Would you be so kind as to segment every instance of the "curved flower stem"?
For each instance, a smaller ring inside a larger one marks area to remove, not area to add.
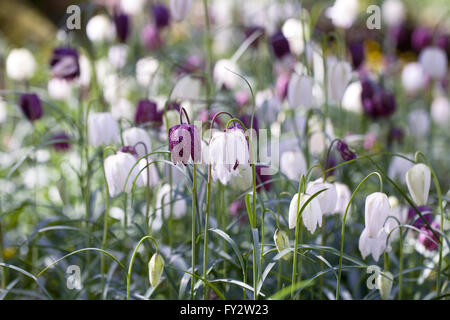
[[[381,176],[380,173],[376,172],[372,172],[363,179],[359,184],[351,196],[351,197],[346,207],[343,219],[342,225],[341,236],[340,253],[339,260],[338,275],[336,291],[336,295],[335,299],[339,301],[339,293],[341,277],[342,266],[343,254],[344,239],[345,227],[345,223],[348,211],[351,204],[354,198],[359,190],[362,186],[371,176],[376,175],[378,176],[380,183],[380,190],[382,190],[383,181]]]
[[[302,175],[299,182],[298,192],[297,207],[297,212],[296,216],[297,218],[296,222],[295,239],[294,248],[293,267],[291,283],[291,300],[293,299],[294,295],[294,287],[296,275],[297,259],[298,244],[299,232],[301,232],[302,226],[302,219],[299,219],[300,203],[300,198],[303,188],[302,188],[305,182],[305,177],[306,176]],[[301,273],[301,259],[300,257],[299,266],[299,273]]]
[[[208,165],[208,174],[207,189],[206,210],[204,238],[203,267],[203,278],[207,280],[207,262],[208,240],[209,219],[210,211],[210,205],[211,183],[211,165]],[[207,294],[207,288],[205,285],[204,292],[204,300],[206,300]]]
[[[443,235],[443,231],[444,222],[442,194],[439,182],[435,173],[433,169],[428,160],[423,153],[419,151],[420,152],[416,152],[415,157],[416,163],[420,155],[422,157],[427,165],[430,169],[438,196],[439,205],[440,213],[440,230]],[[440,296],[441,286],[441,269],[442,263],[443,237],[438,237],[435,239],[439,239],[439,253],[438,268],[437,281],[436,292],[436,296]]]
[[[134,260],[138,249],[144,240],[149,239],[154,243],[156,251],[158,251],[158,246],[156,241],[153,237],[149,236],[144,236],[138,243],[136,246],[132,256],[130,262],[127,275],[127,300],[131,299],[130,298],[130,290],[131,274]]]
[[[192,195],[192,218],[191,216],[192,222],[192,232],[191,236],[192,236],[191,240],[192,244],[191,250],[192,254],[191,265],[192,263],[192,272],[193,274],[191,278],[191,299],[194,299],[194,290],[195,268],[195,227],[196,205],[196,165],[197,164],[193,163],[193,174]]]

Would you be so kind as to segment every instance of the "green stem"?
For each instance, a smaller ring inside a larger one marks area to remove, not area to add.
[[[105,157],[103,152],[103,169],[105,185],[105,203],[104,220],[103,233],[102,246],[102,250],[105,250],[107,241],[108,226],[109,208],[109,190],[108,183],[106,178],[106,174],[104,164]],[[103,254],[101,257],[101,290],[103,296],[104,289],[104,285],[105,263],[105,258]]]
[[[213,94],[214,87],[213,89],[212,72],[212,51],[210,29],[209,13],[208,6],[208,0],[203,0],[203,4],[205,23],[205,33],[204,38],[206,53],[206,72],[207,76],[206,81],[207,85],[206,87],[207,93],[206,93],[208,101]],[[210,103],[208,103],[207,106],[208,112],[210,109]]]
[[[191,299],[194,299],[194,290],[195,268],[195,227],[196,205],[196,165],[197,164],[193,163],[193,175],[192,196],[192,230],[191,239],[192,245],[191,249],[192,253],[192,261],[191,259],[192,268],[191,287]]]
[[[211,183],[211,164],[210,166],[209,164],[208,169],[207,193],[206,206],[205,229],[204,240],[203,264],[203,278],[207,280],[207,262],[208,240],[209,219],[210,211],[210,205]],[[207,288],[205,285],[204,292],[204,300],[206,300],[207,294]]]

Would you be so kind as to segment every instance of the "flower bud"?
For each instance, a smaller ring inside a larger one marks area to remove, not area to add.
[[[337,143],[337,149],[340,154],[340,155],[344,161],[347,161],[355,159],[358,156],[352,151],[351,151],[347,144],[342,140],[338,140]]]
[[[42,116],[43,111],[39,97],[36,94],[32,93],[25,93],[20,96],[20,98],[19,105],[27,119],[31,121],[39,120]]]
[[[406,174],[406,181],[408,188],[410,194],[417,206],[421,206],[426,205],[428,198],[429,191],[430,187],[431,177],[431,172],[428,166],[424,164],[420,163],[415,165],[408,170]]]
[[[63,47],[54,49],[50,62],[52,76],[58,78],[69,80],[79,77],[80,73],[79,58],[78,52],[74,49],[69,47]]]
[[[349,45],[349,51],[350,51],[353,68],[357,70],[363,63],[365,58],[364,47],[363,43],[361,42],[354,42]]]
[[[376,283],[378,288],[380,292],[380,295],[383,300],[387,300],[388,299],[392,289],[393,281],[394,277],[393,276],[390,272],[386,271],[379,273],[376,279]]]
[[[275,232],[274,237],[274,241],[278,252],[281,252],[286,249],[290,248],[289,238],[286,232],[282,230],[277,229]],[[284,260],[289,260],[290,254],[285,254],[283,257]]]
[[[36,62],[32,54],[29,50],[24,48],[11,50],[6,60],[6,72],[8,76],[12,79],[17,81],[21,81],[30,79],[33,75],[35,71],[36,67]]]
[[[448,64],[446,53],[442,49],[438,47],[428,47],[421,52],[419,57],[419,61],[424,71],[435,80],[440,80],[444,78],[447,72],[447,68]]]
[[[120,140],[120,133],[119,126],[117,122],[109,112],[102,113],[93,113],[89,114],[88,121],[89,144],[95,147],[99,146],[103,144],[107,145],[111,143],[118,143]]]
[[[129,35],[130,31],[131,23],[130,19],[128,15],[122,12],[116,11],[114,14],[114,22],[116,33],[117,36],[120,42],[125,43]]]
[[[289,46],[291,49],[294,54],[299,55],[304,51],[303,30],[303,26],[304,26],[300,20],[292,18],[286,20],[282,27],[282,32],[284,36],[285,36],[289,43]],[[307,33],[307,31],[304,32]]]
[[[191,0],[170,0],[170,11],[171,15],[175,21],[181,21],[185,19],[191,9],[193,1]]]
[[[66,134],[62,132],[52,136],[51,141],[53,140],[55,141],[52,145],[55,150],[59,152],[61,152],[66,151],[70,149],[70,142],[69,144],[70,137]]]
[[[148,265],[149,269],[149,278],[150,284],[154,287],[158,285],[160,281],[163,272],[164,266],[164,260],[162,256],[158,253],[155,253],[152,257]]]
[[[313,93],[312,94],[313,88],[313,78],[306,76],[300,76],[294,73],[290,78],[288,87],[287,92],[288,101],[291,108],[295,109],[298,107],[302,107],[306,109],[310,109],[312,105]]]
[[[199,132],[195,125],[187,124],[181,124],[173,126],[169,130],[169,149],[171,153],[172,161],[176,164],[182,162],[185,166],[190,159],[194,162],[199,162],[201,159],[201,141]]]

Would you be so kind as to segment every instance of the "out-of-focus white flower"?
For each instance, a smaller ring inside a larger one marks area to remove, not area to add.
[[[48,83],[48,93],[51,98],[57,100],[64,100],[70,98],[72,92],[72,88],[71,84],[67,81],[63,79],[57,78],[51,78]]]
[[[124,44],[120,44],[112,46],[111,46],[108,51],[108,58],[110,62],[115,68],[120,69],[124,67],[126,63],[128,55],[128,46]]]
[[[347,206],[350,200],[351,196],[351,192],[348,186],[345,184],[339,182],[335,182],[334,185],[336,189],[337,198],[335,212],[344,215]]]
[[[36,62],[31,52],[28,49],[22,48],[11,50],[6,60],[6,72],[8,76],[12,79],[17,81],[21,81],[30,79],[33,75],[35,71],[36,67]]]
[[[303,39],[303,29],[302,22],[297,19],[291,18],[286,20],[282,27],[282,32],[288,41],[289,42],[289,46],[292,52],[299,55],[303,52],[305,47]],[[306,32],[305,35],[306,38]]]
[[[423,89],[427,83],[426,79],[426,75],[422,68],[421,64],[417,62],[409,63],[403,68],[402,75],[402,84],[404,88],[407,92],[412,93]]]
[[[344,95],[342,99],[342,106],[345,110],[357,113],[362,113],[363,109],[361,97],[362,90],[362,86],[360,81],[355,81],[348,85],[347,89],[345,91]]]
[[[171,204],[170,197],[170,192],[171,188],[169,184],[164,184],[158,192],[157,194],[155,208],[156,208],[155,215],[155,219],[152,225],[152,229],[156,231],[160,229],[162,225],[162,215],[164,211],[164,219],[167,220],[170,216],[170,208]],[[182,197],[180,193],[176,193],[174,188],[172,188],[172,201],[173,219],[179,219],[186,214],[187,207],[186,200]]]
[[[200,79],[194,78],[190,76],[184,76],[178,80],[173,90],[171,95],[171,99],[176,100],[182,101],[187,100],[194,100],[199,99],[201,90],[201,83]]]
[[[209,147],[209,162],[211,165],[211,173],[214,181],[218,180],[225,185],[229,182],[231,178],[239,173],[238,168],[239,164],[245,165],[249,163],[250,158],[248,145],[244,131],[236,127],[234,127],[225,132],[215,132],[211,139]]]
[[[176,21],[181,21],[185,19],[191,9],[193,1],[191,0],[170,0],[170,7],[171,17]]]
[[[362,233],[359,240],[359,249],[363,258],[365,258],[371,254],[375,261],[378,261],[380,255],[387,249],[386,246],[387,233],[384,227],[385,222],[390,213],[391,210],[388,198],[386,194],[380,192],[376,192],[367,196],[365,204],[365,228]]]
[[[235,88],[241,79],[234,73],[241,74],[240,70],[236,63],[228,59],[222,59],[217,61],[214,67],[213,74],[214,79],[218,84],[220,86],[223,84],[229,88]]]
[[[442,126],[448,126],[448,125],[450,121],[450,105],[449,100],[445,97],[438,97],[433,100],[431,107],[431,116],[434,121],[438,124]]]
[[[322,213],[320,208],[320,204],[316,197],[311,200],[305,208],[302,214],[303,223],[308,230],[313,234],[317,226],[322,227]],[[297,215],[300,211],[302,207],[311,196],[312,195],[301,194],[299,206],[297,206],[299,196],[297,192],[294,196],[290,203],[289,210],[289,229],[292,229],[296,227]]]
[[[84,55],[80,55],[79,59],[80,71],[80,75],[78,79],[80,85],[85,87],[89,85],[91,78],[91,65],[89,59]]]
[[[335,213],[335,210],[337,202],[337,193],[334,184],[323,182],[322,177],[316,180],[308,183],[306,191],[308,195],[313,195],[318,192],[325,189],[327,190],[322,192],[315,197],[319,202],[322,214],[327,215]]]
[[[326,147],[328,141],[332,141],[334,138],[334,130],[330,119],[327,119],[325,129],[325,133],[323,132],[322,127],[322,123],[319,117],[314,116],[309,119],[309,129],[310,135],[309,142],[309,146],[311,154],[318,155],[322,153]]]
[[[388,234],[391,232],[390,240],[396,238],[399,233],[399,227],[398,229],[399,224],[406,224],[408,217],[408,207],[400,204],[398,199],[394,196],[389,196],[388,200],[391,207],[391,211],[390,216],[395,218],[389,218],[385,224],[385,228]]]
[[[413,136],[419,138],[425,137],[428,134],[430,126],[430,118],[428,114],[425,110],[419,109],[410,112],[408,116],[408,122],[410,133]]]
[[[104,168],[110,196],[113,197],[119,194],[124,190],[126,193],[130,193],[135,179],[136,179],[136,186],[144,186],[144,181],[141,173],[138,177],[139,171],[143,168],[139,165],[144,164],[141,162],[133,168],[137,160],[137,158],[131,154],[126,152],[120,152],[119,152],[106,158],[104,162]],[[126,181],[126,187],[124,186]]]
[[[307,170],[306,162],[303,153],[298,150],[296,151],[286,151],[281,154],[280,164],[280,168],[281,172],[287,176],[290,180],[294,180],[298,181],[302,174],[306,174]]]
[[[408,188],[409,192],[415,203],[419,206],[426,205],[428,198],[430,186],[431,178],[431,172],[428,166],[424,165],[426,164],[419,163],[410,168],[406,174],[406,181]]]
[[[88,38],[93,42],[100,42],[114,39],[115,33],[113,24],[107,16],[103,14],[99,14],[91,18],[88,22],[86,26],[86,33]]]
[[[161,255],[157,251],[152,257],[148,264],[149,270],[149,281],[152,286],[152,287],[156,287],[159,283],[164,269],[164,260]]]
[[[88,119],[89,144],[95,147],[99,146],[103,144],[118,143],[120,140],[120,133],[119,126],[117,122],[113,117],[111,113],[107,112],[103,112],[101,113],[90,113]]]
[[[119,98],[118,100],[111,104],[111,113],[114,118],[117,119],[123,118],[132,120],[133,116],[134,105],[127,99],[125,98]]]
[[[159,65],[158,60],[155,59],[151,57],[146,57],[137,61],[136,66],[136,78],[138,83],[142,86],[148,86],[153,76],[157,70]]]
[[[141,128],[136,127],[132,127],[123,131],[122,133],[124,145],[133,146],[136,150],[138,157],[142,157],[151,152],[152,151],[150,137],[147,132],[147,131]]]
[[[437,47],[428,47],[421,51],[419,57],[419,61],[422,66],[423,70],[430,76],[434,79],[439,80],[445,77],[447,72],[448,62],[446,54],[441,48]]]
[[[326,9],[326,16],[331,19],[334,26],[344,28],[346,29],[351,27],[353,23],[357,16],[359,8],[358,0],[336,0],[333,6]]]
[[[406,173],[413,165],[413,163],[401,157],[393,157],[388,170],[388,176],[392,179],[397,179],[397,178],[403,183],[405,183],[405,177]],[[406,154],[401,154],[406,157],[410,158],[413,156]]]
[[[339,61],[328,66],[328,88],[329,98],[331,102],[337,103],[341,102],[342,99],[348,84],[350,82],[352,75],[352,69],[349,63],[345,61]]]
[[[145,6],[146,0],[120,0],[120,7],[123,12],[130,15],[135,15],[139,14],[143,11]]]
[[[313,78],[306,76],[301,76],[295,73],[290,78],[287,91],[288,101],[291,108],[295,109],[298,107],[303,107],[306,109],[310,109],[312,102],[312,94]]]
[[[403,2],[400,0],[387,0],[383,2],[382,7],[382,16],[385,24],[389,26],[397,26],[401,24],[405,19],[406,15],[405,8]]]
[[[2,123],[6,120],[7,116],[7,109],[6,102],[4,101],[2,97],[0,97],[0,123]]]
[[[105,57],[100,59],[95,62],[95,67],[97,78],[99,84],[104,85],[106,81],[106,80],[112,73],[114,69],[109,60]]]

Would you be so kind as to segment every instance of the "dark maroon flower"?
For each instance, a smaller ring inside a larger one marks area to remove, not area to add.
[[[125,43],[129,35],[131,26],[131,22],[130,18],[127,14],[120,12],[116,11],[114,14],[114,21],[116,32],[117,35],[120,42]]]
[[[258,47],[260,40],[264,35],[264,28],[257,26],[249,26],[251,27],[246,27],[244,31],[245,37],[246,39],[250,37],[253,33],[257,32],[261,34],[251,43],[251,47],[255,48]]]
[[[425,227],[420,228],[421,232],[418,236],[418,241],[423,245],[424,245],[427,250],[432,251],[436,249],[438,247],[440,235],[436,231],[440,229],[440,224],[433,222],[432,221],[431,226],[434,230],[435,228],[435,233],[438,235],[438,239],[434,234],[429,228],[424,226]]]
[[[285,37],[281,31],[279,31],[270,37],[270,45],[274,54],[276,58],[280,59],[284,57],[285,55],[290,54],[290,48],[288,40]]]
[[[327,162],[325,166],[325,170],[327,170],[331,168],[334,168],[337,164],[337,162],[333,155],[330,154],[328,158]],[[336,169],[335,169],[328,171],[326,174],[327,177],[330,176],[334,175]]]
[[[122,146],[119,150],[119,151],[124,153],[128,153],[132,155],[137,159],[138,158],[138,154],[135,148],[136,147],[130,146]]]
[[[358,156],[352,151],[351,151],[347,144],[343,141],[342,140],[338,140],[337,143],[337,149],[340,155],[344,161],[347,161],[355,159]]]
[[[77,50],[69,47],[62,47],[54,49],[52,56],[50,60],[51,72],[53,77],[68,80],[72,80],[80,75],[79,56]]]
[[[395,127],[394,127],[390,129],[387,140],[388,146],[392,146],[392,145],[396,140],[398,143],[402,143],[404,138],[404,132],[401,128]]]
[[[27,119],[31,121],[39,120],[42,116],[43,111],[39,97],[36,94],[32,93],[25,93],[20,96],[20,98],[19,105]]]
[[[167,104],[166,109],[169,110],[175,110],[179,112],[180,112],[180,103],[179,103],[176,101],[169,101]]]
[[[351,54],[352,66],[353,64],[354,69],[358,69],[362,64],[363,63],[365,58],[364,47],[362,42],[356,42],[349,45],[349,50]]]
[[[417,213],[414,209],[414,208],[410,206],[408,210],[408,220],[412,220],[412,225],[415,227],[420,229],[426,225],[424,221],[422,219]],[[431,208],[427,206],[420,206],[416,208],[418,209],[429,224],[433,221],[434,217],[433,213]]]
[[[51,141],[55,141],[52,145],[53,147],[56,151],[61,152],[66,151],[70,149],[70,145],[69,140],[70,142],[70,137],[66,134],[62,132],[52,136]]]
[[[382,117],[387,117],[391,115],[395,112],[396,108],[396,104],[394,95],[389,91],[372,82],[368,79],[361,80],[362,86],[361,98],[362,102],[363,108],[366,114],[375,119]]]
[[[157,105],[155,102],[148,100],[140,100],[137,105],[137,107],[135,115],[135,123],[138,124],[142,124],[150,122],[161,123],[162,123],[163,113],[162,111],[158,111],[157,109]]]
[[[272,186],[272,181],[271,183],[272,175],[268,173],[270,173],[270,171],[269,166],[263,165],[256,165],[255,168],[256,173],[257,189],[256,187],[257,192],[261,191],[262,186],[266,191],[270,191],[270,190]]]
[[[419,52],[431,44],[432,40],[432,35],[431,31],[427,28],[423,27],[417,27],[413,32],[411,38],[411,45],[413,49],[417,52]]]
[[[142,43],[146,46],[146,48],[150,50],[154,50],[157,49],[163,45],[163,40],[161,37],[159,30],[154,26],[150,24],[148,25],[147,25],[142,29],[141,36]]]
[[[400,25],[394,26],[390,28],[388,32],[389,33],[388,35],[391,41],[395,46],[397,50],[405,52],[405,51],[409,51],[411,48],[411,28],[408,26],[404,25]]]
[[[201,139],[198,130],[195,125],[187,124],[181,124],[173,126],[169,130],[169,149],[171,153],[172,160],[176,165],[180,162],[186,165],[190,158],[195,162],[199,162],[201,159]]]
[[[156,27],[159,29],[166,27],[170,24],[170,15],[169,11],[166,6],[160,3],[159,3],[152,6],[152,12]]]

